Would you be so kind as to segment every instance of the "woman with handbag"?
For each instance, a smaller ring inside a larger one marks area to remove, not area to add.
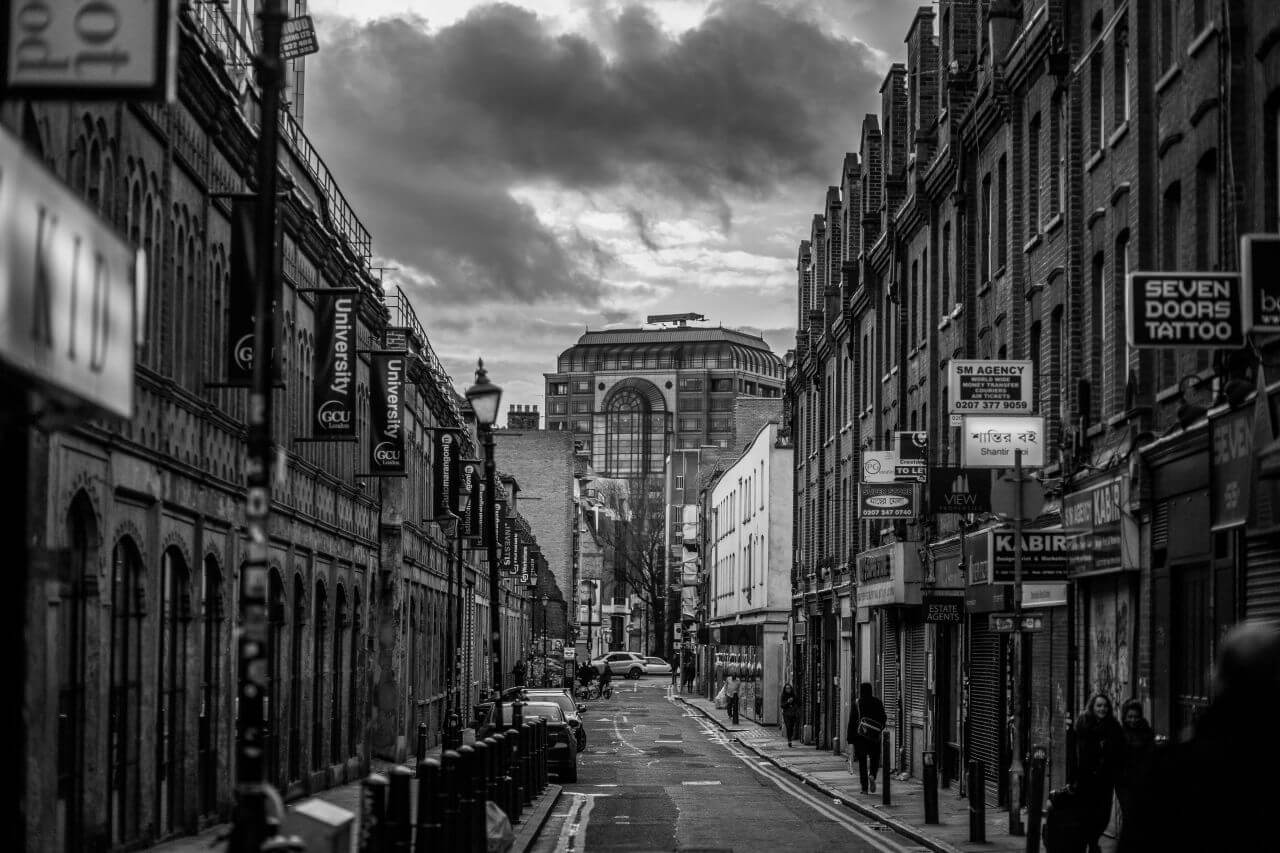
[[[792,747],[792,742],[797,735],[796,729],[798,728],[799,715],[798,696],[792,684],[788,683],[784,685],[780,699],[780,705],[786,733],[788,747]]]
[[[873,695],[871,683],[863,682],[860,686],[859,697],[851,714],[846,734],[846,742],[853,747],[855,759],[858,763],[860,784],[862,793],[875,792],[875,782],[879,769],[881,750],[881,737],[887,722],[887,716],[882,702]]]

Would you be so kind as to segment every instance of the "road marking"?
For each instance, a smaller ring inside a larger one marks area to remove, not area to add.
[[[659,739],[654,741],[654,743],[659,744],[681,744],[684,742],[681,740],[663,740]]]
[[[612,788],[619,787],[619,785],[614,783],[597,783],[594,787],[605,788]]]
[[[717,786],[723,784],[718,780],[700,780],[698,781],[683,781],[681,785],[690,786]]]

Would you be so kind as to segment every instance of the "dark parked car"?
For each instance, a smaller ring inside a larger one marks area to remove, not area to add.
[[[587,735],[582,715],[586,710],[586,705],[577,703],[567,690],[555,688],[529,688],[525,691],[529,700],[536,701],[553,701],[560,706],[568,722],[576,737],[576,744],[578,752],[585,751],[587,746]]]
[[[556,773],[560,782],[577,782],[577,756],[576,737],[559,705],[551,701],[532,701],[523,704],[522,717],[526,722],[537,716],[547,720],[549,751],[548,762],[551,772]],[[476,739],[482,739],[494,733],[496,727],[493,722],[494,706],[489,702],[477,716]],[[510,704],[502,703],[502,720],[504,727],[509,727],[512,721],[512,709]]]

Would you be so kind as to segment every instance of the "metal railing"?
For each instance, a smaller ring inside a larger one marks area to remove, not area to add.
[[[452,380],[435,351],[407,296],[400,287],[396,286],[393,291],[383,291],[383,301],[389,312],[389,326],[407,329],[420,348],[419,354],[438,385],[446,390],[455,388]],[[444,393],[447,404],[456,419],[456,423],[462,424],[462,416],[453,393]]]

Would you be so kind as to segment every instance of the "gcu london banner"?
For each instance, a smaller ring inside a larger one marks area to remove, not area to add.
[[[440,517],[456,511],[460,480],[459,437],[457,433],[446,429],[438,429],[434,431],[433,476],[433,501],[435,517]]]
[[[226,385],[247,386],[252,383],[255,352],[255,336],[256,292],[259,285],[257,263],[255,225],[255,201],[248,199],[233,200],[231,212],[231,239],[229,265]],[[280,238],[279,225],[277,220],[275,239],[277,250],[273,253],[277,268],[274,280],[279,286],[281,257],[278,247]],[[273,381],[278,381],[280,364],[272,355],[271,365]],[[278,291],[272,294],[271,303],[272,320],[275,321],[279,295]],[[277,343],[280,339],[278,327],[274,337]]]
[[[404,353],[374,353],[371,358],[371,399],[370,473],[377,475],[405,475],[404,401],[405,359]]]
[[[316,348],[314,356],[313,415],[313,436],[319,438],[354,437],[356,433],[355,418],[356,396],[355,380],[356,352],[356,295],[318,292],[316,296]]]

